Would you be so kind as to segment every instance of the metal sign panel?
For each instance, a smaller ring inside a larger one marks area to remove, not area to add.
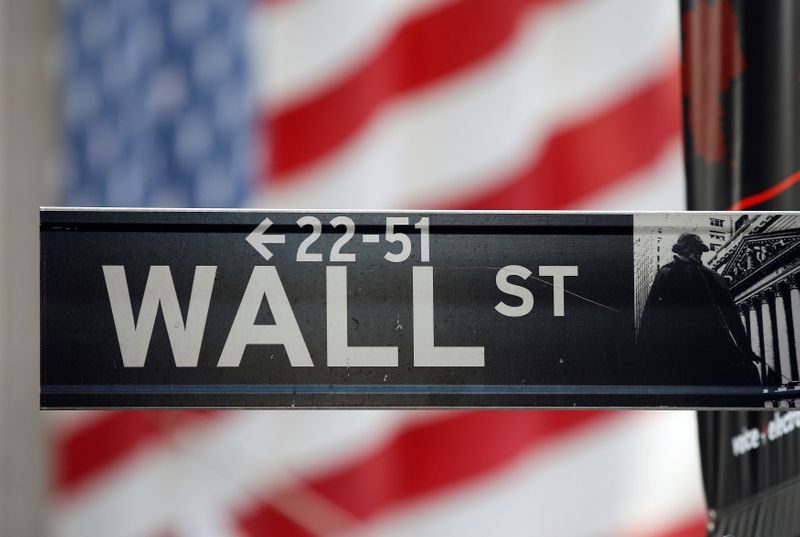
[[[800,268],[800,213],[636,213],[282,212],[219,210],[41,210],[41,406],[47,408],[160,407],[724,407],[759,408],[789,404],[796,396],[800,350],[800,293],[795,277]]]

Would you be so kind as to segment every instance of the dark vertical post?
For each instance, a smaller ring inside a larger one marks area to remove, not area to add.
[[[683,71],[683,106],[688,207],[692,210],[800,210],[800,144],[800,2],[793,0],[680,0]],[[764,535],[787,537],[800,534],[800,516],[796,507],[800,492],[797,480],[800,475],[800,428],[793,427],[793,417],[782,412],[700,412],[698,418],[704,482],[709,511],[708,535],[713,536],[733,535],[737,537]]]
[[[683,47],[683,106],[688,203],[691,210],[797,210],[800,205],[800,135],[800,4],[795,0],[771,0],[767,2],[742,0],[681,0],[681,27]]]

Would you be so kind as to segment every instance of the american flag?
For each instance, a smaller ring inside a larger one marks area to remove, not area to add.
[[[62,46],[60,103],[64,154],[62,170],[64,204],[144,206],[251,206],[277,208],[682,209],[677,1],[654,0],[276,0],[257,3],[239,0],[63,0],[60,5]],[[51,491],[47,513],[47,533],[53,536],[156,537],[521,535],[579,537],[697,537],[704,534],[704,509],[693,414],[683,412],[533,411],[173,411],[63,412],[50,416]]]

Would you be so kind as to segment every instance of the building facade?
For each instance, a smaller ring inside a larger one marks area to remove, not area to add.
[[[778,375],[784,387],[794,387],[800,378],[798,359],[800,355],[800,217],[788,215],[746,215],[735,218],[732,237],[719,247],[709,262],[709,266],[727,279],[736,304],[750,339],[752,350],[761,357],[761,375],[763,383],[769,369]]]

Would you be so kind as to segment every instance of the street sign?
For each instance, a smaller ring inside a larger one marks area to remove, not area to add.
[[[800,268],[800,213],[722,213],[324,212],[234,210],[42,209],[41,214],[41,404],[43,408],[168,407],[756,407],[784,405],[795,399],[800,343],[800,295],[795,277]]]

